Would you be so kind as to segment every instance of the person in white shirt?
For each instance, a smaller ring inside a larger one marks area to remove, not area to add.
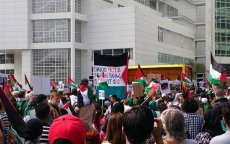
[[[230,144],[230,104],[228,101],[228,104],[223,107],[222,112],[224,124],[225,124],[227,129],[226,133],[223,134],[215,137],[212,140],[211,138],[210,144]]]

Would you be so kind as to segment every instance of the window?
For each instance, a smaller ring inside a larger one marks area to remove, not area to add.
[[[0,64],[14,64],[14,54],[1,54],[0,57]]]
[[[81,0],[75,0],[75,12],[80,12],[81,10]]]
[[[167,5],[167,16],[169,17],[178,16],[178,10],[175,8],[171,6]]]
[[[157,0],[134,0],[137,2],[151,8],[155,10],[156,10]]]
[[[159,42],[163,42],[163,28],[159,27],[158,28],[158,40]]]
[[[79,42],[80,44],[81,40],[81,22],[76,20],[75,23],[75,42]]]
[[[123,53],[129,53],[130,60],[131,59],[133,59],[133,49],[132,48],[129,48],[125,49],[109,49],[99,50],[95,50],[94,53],[96,53],[104,55],[114,55],[112,56],[117,55],[121,55]]]
[[[70,0],[32,0],[32,12],[35,13],[57,13],[66,12],[70,12]]]
[[[66,19],[63,19],[59,20],[37,20],[33,21],[33,42],[36,43],[45,43],[62,42],[70,42],[70,20]]]
[[[33,50],[33,75],[38,76],[48,76],[53,80],[56,82],[61,81],[65,81],[66,77],[68,77],[70,74],[70,49],[40,49],[38,50]]]
[[[189,58],[177,56],[163,53],[158,53],[158,62],[160,63],[175,64],[185,64],[191,61],[195,61],[194,60]]]
[[[230,11],[229,6],[230,8],[230,2],[226,0],[216,0],[215,3],[215,9],[216,7],[215,16],[215,54],[216,56],[229,57],[230,55],[230,32],[229,34],[230,26]]]

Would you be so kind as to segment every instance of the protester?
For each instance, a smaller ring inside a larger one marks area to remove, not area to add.
[[[110,118],[113,114],[120,113],[124,113],[124,105],[120,102],[116,102],[118,103],[113,104],[111,112],[111,114],[107,116],[104,123],[101,128],[101,130],[105,133],[106,133],[108,122]]]
[[[79,119],[80,117],[83,121],[85,123],[90,126],[92,126],[93,116],[93,115],[95,111],[95,107],[93,103],[93,90],[89,85],[88,87],[89,83],[88,79],[85,78],[81,80],[81,83],[79,87],[79,91],[77,93],[78,101],[76,106],[74,110],[77,111],[79,111]]]
[[[184,115],[186,131],[187,135],[187,138],[191,139],[195,139],[196,135],[201,132],[204,122],[202,115],[196,113],[199,107],[199,106],[198,102],[194,99],[186,99],[184,102],[183,106],[182,104],[182,109],[185,113]]]
[[[230,103],[226,104],[225,106],[223,106],[222,110],[223,120],[227,128],[227,129],[226,133],[223,134],[219,136],[217,136],[212,139],[211,138],[210,144],[229,144],[230,142]]]
[[[49,142],[48,138],[49,130],[49,122],[50,110],[50,106],[48,104],[44,103],[41,103],[37,105],[35,109],[36,115],[37,118],[42,121],[43,127],[42,135],[41,135],[40,139],[40,143],[47,143]]]
[[[50,103],[51,115],[53,119],[55,119],[61,116],[61,114],[60,110],[58,106],[60,102],[60,97],[59,93],[55,92],[52,92],[50,95]]]
[[[144,144],[147,140],[148,138],[152,136],[153,128],[153,123],[154,121],[152,113],[150,109],[144,106],[135,106],[130,110],[125,113],[123,117],[123,129],[126,139],[126,144]],[[158,138],[154,137],[156,141],[160,138]],[[160,134],[160,131],[159,132]]]
[[[30,120],[29,120],[26,125],[25,140],[25,144],[37,144],[41,143],[38,141],[40,141],[40,137],[42,134],[43,126],[42,121],[38,120],[40,119],[35,118]]]
[[[4,139],[4,143],[7,144],[14,143],[16,140],[11,130],[11,125],[8,119],[8,117],[4,110],[4,109],[1,103],[0,104],[0,120],[2,123],[3,129],[2,133],[3,132]]]
[[[85,126],[82,120],[81,119],[71,115],[72,114],[67,114],[65,115],[60,117],[54,120],[51,126],[50,127],[49,136],[49,140],[50,144],[82,144],[84,141],[85,143],[86,135],[86,131]]]
[[[125,137],[122,132],[122,120],[123,114],[121,113],[115,113],[117,114],[113,114],[109,119],[109,120],[105,136],[104,140],[102,144],[125,144],[126,140],[125,141]]]
[[[161,114],[161,118],[166,135],[164,138],[164,144],[173,144],[171,143],[180,144],[197,144],[196,141],[190,139],[186,139],[185,126],[185,121],[184,117],[183,112],[177,109],[171,108],[170,108],[166,110]]]
[[[98,130],[94,128],[92,128],[88,130],[86,136],[86,144],[101,144],[100,137]]]

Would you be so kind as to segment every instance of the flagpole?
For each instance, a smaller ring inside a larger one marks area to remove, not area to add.
[[[146,97],[148,98],[143,102],[140,104],[142,105],[146,103],[149,99],[151,96],[148,96],[150,97]]]

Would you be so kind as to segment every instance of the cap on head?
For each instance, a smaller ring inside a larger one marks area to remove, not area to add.
[[[68,114],[65,115],[60,117],[54,120],[51,126],[50,127],[49,134],[49,138],[50,144],[54,144],[54,141],[58,139],[67,139],[73,143],[74,144],[80,144],[84,141],[86,137],[86,133],[85,126],[82,120],[75,116]]]

